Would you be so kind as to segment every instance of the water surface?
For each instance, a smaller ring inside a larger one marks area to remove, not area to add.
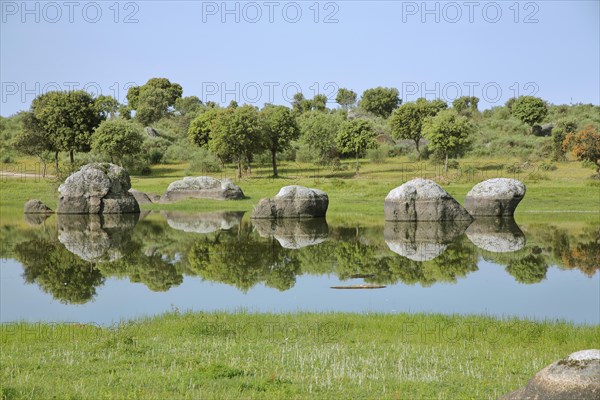
[[[26,227],[15,224],[2,226],[3,244],[2,251],[0,321],[59,321],[110,324],[126,319],[154,315],[173,310],[245,310],[257,312],[338,311],[367,313],[426,312],[450,314],[483,314],[501,317],[516,316],[540,320],[557,319],[590,324],[600,324],[600,277],[598,262],[600,250],[600,230],[589,223],[572,230],[548,223],[533,223],[520,227],[511,219],[479,219],[472,223],[384,223],[374,226],[335,226],[323,219],[270,221],[266,220],[251,221],[243,212],[186,213],[178,212],[161,212],[148,214],[95,216],[56,215],[46,219],[28,215]]]

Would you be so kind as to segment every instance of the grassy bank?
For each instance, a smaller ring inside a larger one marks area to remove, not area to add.
[[[396,398],[405,399],[496,398],[525,384],[532,375],[546,365],[574,351],[600,346],[600,327],[576,326],[559,322],[535,322],[474,317],[429,315],[284,314],[208,313],[174,313],[108,328],[85,325],[6,324],[2,326],[1,380],[3,399],[34,398],[203,398]]]
[[[582,167],[580,162],[569,162],[555,163],[555,170],[544,170],[542,164],[520,167],[520,172],[507,173],[506,168],[519,164],[519,160],[493,159],[468,159],[462,161],[462,170],[452,169],[444,173],[439,166],[426,162],[410,162],[404,156],[388,159],[384,164],[374,164],[362,159],[360,175],[354,176],[352,161],[345,162],[339,170],[334,171],[329,167],[316,167],[312,164],[282,163],[280,168],[281,178],[271,179],[269,167],[255,167],[251,173],[240,179],[235,179],[235,171],[230,168],[221,172],[207,174],[220,178],[232,178],[243,190],[248,198],[240,201],[190,200],[182,201],[175,204],[162,204],[144,205],[143,209],[155,209],[193,211],[231,210],[250,211],[260,198],[273,196],[282,186],[296,184],[319,188],[328,192],[330,199],[329,217],[342,221],[347,221],[371,219],[375,221],[383,218],[383,200],[391,189],[414,177],[433,178],[462,204],[466,194],[477,182],[494,177],[512,177],[523,180],[527,186],[527,195],[519,206],[516,216],[517,221],[529,214],[564,213],[589,213],[591,218],[598,218],[600,205],[600,182],[589,178],[594,170]],[[56,207],[58,183],[53,179],[25,177],[18,171],[35,171],[35,167],[24,159],[22,163],[6,167],[4,171],[16,172],[16,177],[2,176],[1,181],[0,209],[4,218],[21,214],[23,205],[29,198],[39,198],[52,208]],[[159,194],[165,191],[170,183],[187,175],[187,164],[155,165],[150,176],[132,176],[132,186],[138,190]]]

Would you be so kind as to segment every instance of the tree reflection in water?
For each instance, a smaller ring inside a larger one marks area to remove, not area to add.
[[[333,275],[342,280],[360,277],[367,283],[388,285],[398,283],[430,286],[440,282],[454,282],[477,270],[479,257],[503,266],[519,283],[530,284],[543,281],[550,265],[571,269],[576,268],[592,277],[600,267],[600,228],[594,226],[573,232],[547,224],[529,224],[526,229],[528,240],[513,220],[479,219],[467,227],[460,224],[410,223],[387,223],[382,227],[339,227],[328,225],[325,220],[243,221],[244,213],[221,212],[217,213],[182,214],[178,213],[152,214],[138,222],[137,216],[57,215],[34,227],[1,226],[0,238],[11,247],[2,249],[3,257],[13,257],[23,265],[25,282],[36,284],[61,302],[79,304],[93,300],[98,287],[109,277],[124,278],[144,284],[152,291],[166,291],[181,284],[185,276],[197,276],[206,280],[228,284],[245,291],[259,284],[282,291],[292,288],[300,274]]]

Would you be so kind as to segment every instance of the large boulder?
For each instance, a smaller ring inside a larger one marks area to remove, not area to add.
[[[181,180],[174,181],[168,186],[167,190],[162,196],[160,202],[171,202],[189,198],[200,199],[234,200],[243,199],[244,195],[240,187],[234,184],[228,179],[221,180],[206,176],[200,176],[196,177],[186,177]]]
[[[516,223],[513,218],[484,218],[478,218],[470,225],[466,231],[466,235],[474,245],[484,250],[497,253],[510,252],[514,252],[522,249],[526,245],[526,240],[525,236]]]
[[[240,224],[245,211],[239,212],[211,212],[197,213],[175,212],[164,212],[163,215],[166,219],[169,226],[174,229],[186,232],[201,233],[201,234],[210,233],[222,230],[229,230]]]
[[[69,251],[84,260],[92,262],[113,261],[120,259],[128,253],[128,245],[131,240],[133,230],[138,220],[138,214],[111,214],[75,215],[57,214],[58,239],[65,247]]]
[[[145,193],[137,190],[132,188],[133,189],[129,189],[129,193],[132,194],[138,203],[139,204],[149,204],[156,203],[160,201],[160,196],[156,195],[157,194]]]
[[[455,221],[408,221],[396,222],[386,221],[384,228],[384,238],[386,243],[391,251],[411,260],[420,262],[433,260],[443,253],[447,247],[451,243],[464,233],[470,222],[471,221],[457,220]]]
[[[526,191],[526,186],[518,180],[506,178],[494,178],[479,183],[472,188],[466,196],[465,205],[466,210],[472,215],[476,217],[482,216],[497,217],[513,217],[516,208],[525,195]]]
[[[78,171],[70,175],[58,188],[59,194],[57,213],[62,214],[106,214],[139,213],[139,206],[133,195],[128,192],[131,186],[129,175],[125,169],[116,165],[108,163],[93,163],[84,166]]]
[[[27,214],[50,214],[54,211],[47,206],[41,201],[36,199],[30,199],[25,203],[24,208],[24,213]]]
[[[385,217],[386,221],[470,221],[473,219],[466,210],[449,194],[445,190],[432,180],[416,178],[390,191],[385,200],[384,205]]]
[[[503,397],[504,400],[557,400],[600,399],[600,350],[595,349],[575,352],[567,357],[552,364],[543,369],[532,378],[525,387]]]
[[[308,219],[253,219],[252,224],[255,228],[261,237],[275,238],[283,248],[292,249],[297,249],[321,243],[327,240],[329,231],[325,218],[312,218]]]
[[[302,186],[294,185],[282,187],[275,197],[261,200],[255,208],[252,214],[251,218],[304,218],[325,217],[329,202],[327,193],[321,190],[308,188]]]

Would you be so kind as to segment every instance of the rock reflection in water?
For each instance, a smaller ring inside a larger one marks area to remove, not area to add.
[[[52,214],[48,213],[49,214],[38,214],[40,213],[33,214],[29,213],[25,213],[24,216],[25,221],[29,224],[29,225],[34,226],[42,225]]]
[[[414,261],[427,261],[435,259],[445,251],[448,245],[465,232],[471,221],[445,221],[441,222],[427,221],[393,222],[387,221],[384,227],[384,238],[390,250],[402,256]]]
[[[467,236],[475,246],[487,251],[499,253],[508,252],[514,252],[523,249],[526,243],[525,236],[513,218],[477,218],[468,228],[466,231]]]
[[[169,226],[174,229],[186,232],[203,234],[215,232],[221,230],[230,230],[235,226],[239,225],[245,213],[244,211],[236,212],[231,212],[211,212],[197,213],[175,212],[166,212],[162,213],[166,219]]]
[[[117,260],[123,257],[126,253],[124,249],[131,239],[132,232],[139,218],[139,214],[57,214],[58,239],[65,247],[69,251],[86,261],[96,262]]]
[[[283,248],[290,249],[297,249],[321,243],[328,239],[329,229],[325,218],[313,218],[311,219],[253,219],[252,224],[261,237],[270,237],[274,238],[280,243]]]

